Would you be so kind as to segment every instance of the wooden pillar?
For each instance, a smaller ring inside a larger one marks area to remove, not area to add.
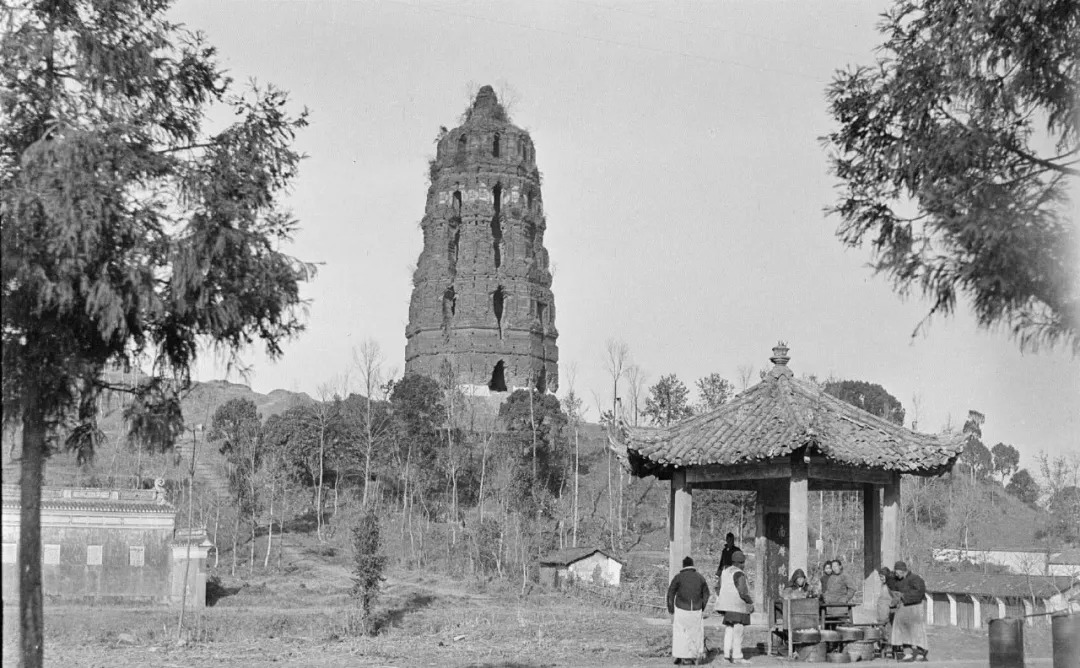
[[[788,552],[788,572],[789,576],[797,569],[802,569],[805,573],[809,573],[808,564],[809,553],[808,536],[809,508],[808,487],[808,468],[806,463],[801,457],[792,462],[792,472],[789,487],[789,529]]]
[[[755,613],[760,614],[765,612],[766,569],[768,545],[766,534],[766,490],[764,485],[759,485],[755,493],[755,532],[754,549],[755,572],[753,583],[754,589],[753,594]]]
[[[934,601],[932,597],[929,593],[925,594],[926,621],[927,625],[935,625],[935,616]]]
[[[969,597],[973,606],[973,629],[979,629],[982,625],[982,609],[981,602],[978,595],[974,594],[970,594]]]
[[[874,608],[880,587],[877,571],[881,567],[882,551],[882,535],[881,506],[878,488],[875,484],[863,484],[863,524],[864,542],[863,561],[864,565],[863,600],[863,607]]]
[[[690,484],[686,482],[686,475],[685,470],[678,470],[673,473],[671,481],[671,489],[669,499],[668,525],[669,531],[669,580],[681,570],[683,557],[691,555],[691,529],[692,493]]]
[[[892,481],[884,486],[881,528],[881,563],[890,567],[900,558],[899,547],[900,511],[901,507],[900,476],[895,471],[892,475]]]

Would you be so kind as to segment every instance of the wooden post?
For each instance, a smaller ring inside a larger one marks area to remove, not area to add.
[[[765,588],[767,555],[768,545],[766,535],[766,487],[759,484],[755,493],[755,539],[754,543],[755,551],[754,559],[755,563],[754,588],[753,594],[755,613],[759,615],[765,613]]]
[[[789,513],[788,570],[789,577],[798,568],[808,573],[808,559],[809,555],[808,532],[809,511],[807,465],[800,456],[796,461],[792,461],[792,475],[790,480]]]
[[[685,470],[678,470],[673,473],[671,481],[671,490],[669,500],[668,525],[669,531],[669,580],[675,576],[681,569],[682,559],[691,555],[691,534],[692,488],[686,481],[686,475]]]
[[[893,473],[893,480],[884,486],[881,531],[881,563],[891,567],[899,557],[899,524],[901,503],[900,478],[899,473]]]
[[[863,493],[864,572],[863,595],[863,606],[869,608],[875,608],[877,594],[880,589],[877,572],[881,565],[882,551],[882,535],[881,506],[878,488],[875,484],[863,484]]]

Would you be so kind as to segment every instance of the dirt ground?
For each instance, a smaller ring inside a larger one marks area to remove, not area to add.
[[[672,666],[668,620],[646,617],[640,612],[601,608],[580,600],[557,595],[489,596],[466,591],[456,595],[426,588],[423,583],[400,580],[388,584],[386,598],[392,600],[377,636],[349,635],[349,612],[334,605],[262,605],[220,605],[189,617],[191,631],[176,642],[176,613],[166,610],[69,607],[50,607],[46,615],[46,666],[124,667],[155,666],[183,668],[280,665],[285,666],[475,666],[479,667],[616,666]],[[936,627],[930,629],[933,664],[956,668],[988,665],[986,633]],[[1049,666],[1050,643],[1046,630],[1035,627],[1025,635],[1029,666]],[[12,629],[15,610],[4,610],[4,664],[17,658]],[[747,649],[754,665],[788,665],[788,661],[758,655]],[[718,629],[708,630],[710,646],[718,647],[723,639]],[[875,666],[894,663],[877,660]],[[437,589],[451,589],[444,582]]]
[[[615,609],[586,598],[533,590],[522,596],[519,587],[491,581],[461,580],[393,569],[384,584],[377,613],[369,624],[379,630],[375,635],[365,635],[362,619],[348,593],[351,582],[346,567],[309,553],[296,552],[283,572],[243,579],[224,578],[224,596],[212,606],[196,613],[189,611],[181,641],[177,640],[177,611],[161,608],[129,608],[46,605],[46,665],[122,668],[144,666],[187,668],[247,666],[438,666],[532,668],[555,666],[670,666],[670,623],[667,616],[640,610]],[[930,627],[932,665],[964,668],[988,665],[987,632]],[[1047,625],[1034,626],[1024,632],[1029,666],[1049,666],[1050,643]],[[3,609],[3,664],[15,666],[17,613],[12,607]],[[791,662],[747,650],[754,665],[786,665]],[[714,648],[722,645],[721,629],[709,624],[707,639]],[[765,637],[748,634],[748,646],[763,641]],[[878,659],[873,665],[892,665]]]

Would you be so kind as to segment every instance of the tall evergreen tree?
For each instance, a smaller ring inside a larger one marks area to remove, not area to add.
[[[57,425],[73,413],[82,428],[68,445],[84,452],[95,445],[97,395],[104,387],[140,392],[142,416],[133,415],[137,437],[152,436],[154,448],[169,448],[179,433],[177,404],[202,343],[230,352],[262,339],[270,356],[280,355],[282,340],[301,331],[299,285],[312,270],[278,250],[298,225],[280,206],[280,196],[294,177],[301,157],[292,147],[295,132],[306,124],[304,115],[290,116],[285,93],[270,87],[237,95],[202,36],[165,20],[169,0],[37,0],[11,9],[0,49],[0,236],[2,243],[3,421],[22,426],[19,612],[23,665],[39,667],[43,663],[40,522],[40,502],[44,460],[54,445]],[[112,387],[103,375],[108,367],[150,363],[150,380],[138,389]],[[206,110],[215,105],[232,106],[234,123],[212,134],[202,128]]]
[[[1040,490],[1039,486],[1027,469],[1019,469],[1011,478],[1006,488],[1006,493],[1013,496],[1026,504],[1033,506],[1037,503],[1040,495]]]
[[[643,413],[655,425],[666,426],[690,416],[693,412],[688,402],[689,393],[686,385],[673,374],[669,374],[660,378],[658,382],[650,388]]]
[[[854,380],[830,380],[824,384],[823,388],[825,392],[873,414],[900,425],[904,425],[905,415],[905,410],[898,399],[878,384]]]
[[[1077,227],[1068,196],[1080,169],[1080,3],[1071,0],[897,0],[880,22],[883,41],[875,62],[838,72],[828,90],[829,109],[838,126],[826,139],[841,189],[834,210],[842,220],[836,235],[848,246],[871,245],[875,270],[888,278],[900,294],[918,290],[931,300],[930,315],[951,313],[962,295],[982,327],[1006,326],[1024,349],[1059,343],[1080,353],[1080,276],[1077,272]]]

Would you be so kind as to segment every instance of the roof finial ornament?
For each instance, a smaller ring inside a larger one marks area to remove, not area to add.
[[[786,366],[790,359],[788,353],[789,349],[785,342],[781,340],[772,349],[773,356],[769,360],[774,364],[782,366]]]

